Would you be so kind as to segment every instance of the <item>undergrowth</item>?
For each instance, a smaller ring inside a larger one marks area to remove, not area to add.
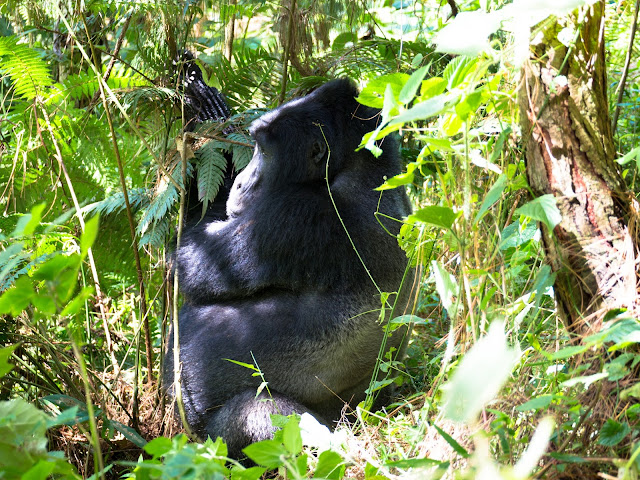
[[[559,211],[553,198],[531,197],[524,163],[516,97],[523,38],[506,29],[487,33],[480,21],[468,23],[469,38],[481,38],[460,56],[434,52],[432,43],[453,41],[437,34],[449,22],[450,2],[236,2],[147,4],[100,1],[79,5],[11,0],[0,5],[0,62],[2,103],[0,141],[0,478],[273,478],[381,479],[405,478],[637,478],[640,467],[639,320],[625,311],[602,312],[602,329],[581,336],[567,330],[555,305],[554,273],[547,263],[539,226],[555,227]],[[382,110],[379,128],[363,138],[362,147],[377,153],[380,137],[400,134],[406,172],[385,182],[379,189],[406,188],[415,206],[398,239],[420,273],[420,291],[412,317],[413,333],[402,369],[389,371],[396,385],[395,402],[379,412],[349,411],[333,433],[308,416],[272,419],[280,429],[274,439],[252,445],[244,452],[256,464],[250,467],[228,459],[222,440],[191,441],[182,430],[171,405],[161,394],[158,375],[174,299],[169,263],[182,187],[195,178],[202,202],[213,199],[225,173],[224,154],[231,155],[234,169],[244,168],[252,150],[245,128],[258,114],[331,78],[345,75],[362,80],[359,102]],[[610,96],[619,160],[631,196],[637,195],[639,78],[632,29],[638,5],[608,2],[606,30]],[[184,135],[182,97],[172,63],[186,47],[197,51],[204,71],[225,94],[235,113],[226,125],[211,124]],[[570,12],[582,2],[565,2],[535,10],[543,23]],[[288,37],[280,25],[291,7],[301,17],[295,40]],[[505,2],[456,2],[461,11],[499,11]],[[131,214],[139,251],[133,249],[127,214]],[[183,154],[189,156],[188,178],[180,178]],[[284,72],[281,51],[290,49],[291,66]],[[235,17],[236,34],[224,29]],[[118,174],[118,158],[123,159],[123,179]],[[491,41],[491,55],[480,48]]]

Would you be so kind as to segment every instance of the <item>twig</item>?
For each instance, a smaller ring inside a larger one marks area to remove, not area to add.
[[[125,37],[126,32],[129,26],[132,16],[131,12],[125,19],[121,33],[115,45],[114,50],[103,77],[102,77],[105,82],[107,81],[116,62],[117,58]],[[96,91],[89,105],[93,105],[101,95],[104,97],[101,87],[100,90]],[[87,37],[91,49],[95,55],[98,51],[91,41],[91,37],[89,34]],[[85,27],[85,31],[87,31],[86,19],[83,13],[83,19]]]
[[[617,95],[616,105],[612,120],[612,134],[615,134],[618,119],[621,107],[620,106],[624,93],[624,89],[630,66],[634,43],[634,39],[637,28],[638,13],[640,8],[640,0],[636,0],[635,9],[630,35],[629,44],[627,51],[625,62],[620,82],[616,91]]]

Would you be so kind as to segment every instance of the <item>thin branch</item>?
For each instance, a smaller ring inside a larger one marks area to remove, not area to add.
[[[130,232],[132,240],[132,246],[135,262],[139,289],[141,314],[144,327],[146,355],[147,359],[147,383],[151,383],[153,379],[153,354],[151,343],[150,328],[148,318],[148,312],[144,282],[144,277],[140,258],[135,226],[124,173],[124,169],[119,149],[105,90],[105,85],[106,81],[98,75],[99,93],[102,99],[111,136],[113,149],[117,162],[119,177],[124,198]],[[82,14],[85,30],[89,39],[85,15]],[[89,40],[89,46],[92,50],[94,59],[96,58],[93,43]],[[134,411],[136,410],[137,404],[137,396],[134,396]],[[134,414],[135,421],[137,424],[137,416]]]
[[[636,0],[633,20],[630,35],[629,44],[626,56],[625,63],[620,82],[616,91],[617,95],[616,105],[612,120],[612,133],[615,134],[622,101],[624,93],[624,88],[630,67],[631,60],[634,43],[634,39],[637,28],[638,15],[640,7],[640,0]]]

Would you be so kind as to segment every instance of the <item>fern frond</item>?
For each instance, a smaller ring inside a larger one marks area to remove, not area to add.
[[[242,170],[248,164],[252,157],[252,149],[241,145],[232,144],[232,149],[233,155],[232,160],[235,170],[238,171]],[[252,143],[250,139],[242,133],[235,132],[228,135],[229,140],[245,143]]]
[[[214,200],[223,182],[227,166],[227,161],[220,148],[220,142],[211,141],[206,143],[199,149],[195,153],[198,160],[197,165],[198,196],[200,201],[204,204],[203,208],[206,210],[209,203]]]
[[[103,216],[124,211],[126,205],[124,200],[124,196],[122,192],[118,192],[113,195],[101,201],[90,204],[82,208],[83,214],[92,213],[98,213]],[[128,190],[128,195],[132,210],[134,213],[148,206],[150,202],[147,188],[136,188]]]
[[[0,37],[0,69],[8,74],[14,85],[15,92],[28,100],[32,100],[47,87],[52,84],[49,68],[39,55],[37,51],[24,44],[19,44],[18,39],[14,36],[9,37]]]

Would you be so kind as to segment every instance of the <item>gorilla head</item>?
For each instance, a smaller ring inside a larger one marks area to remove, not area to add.
[[[236,177],[227,202],[227,218],[201,222],[186,231],[176,257],[180,286],[186,300],[179,317],[181,376],[188,421],[195,432],[203,438],[223,436],[232,456],[239,456],[246,444],[272,436],[271,413],[309,412],[328,425],[338,419],[345,404],[355,405],[362,400],[373,373],[389,316],[401,314],[408,302],[409,288],[400,289],[407,272],[407,260],[396,239],[401,219],[410,212],[405,193],[397,189],[380,193],[372,190],[401,169],[395,141],[386,139],[383,154],[376,158],[365,150],[356,151],[364,134],[375,129],[378,112],[356,103],[357,90],[349,80],[334,80],[305,97],[290,102],[256,120],[250,130],[256,144],[252,162]],[[255,393],[261,381],[241,366],[226,359],[258,365],[269,386],[270,402]],[[396,309],[381,320],[381,292],[395,292]],[[395,331],[385,344],[387,350],[402,351],[406,329]],[[172,339],[164,371],[166,385],[173,384]]]

